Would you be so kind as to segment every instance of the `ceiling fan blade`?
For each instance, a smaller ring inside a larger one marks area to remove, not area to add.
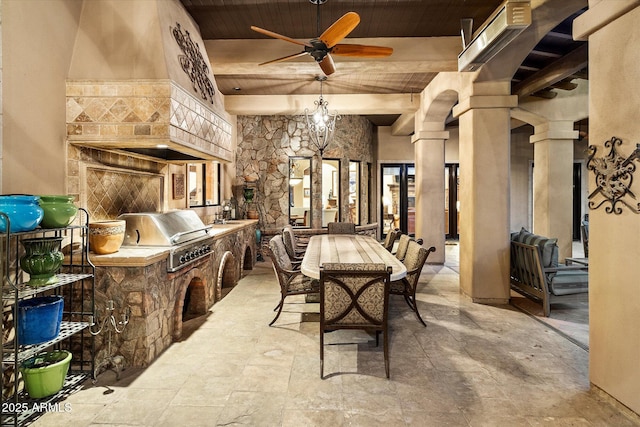
[[[311,44],[307,42],[302,42],[280,34],[264,29],[255,26],[251,26],[251,29],[255,31],[273,38],[279,39],[303,46],[311,47]]]
[[[335,55],[365,57],[383,57],[390,56],[393,52],[393,48],[380,46],[375,46],[352,44],[337,44],[331,49],[331,53]]]
[[[322,60],[318,62],[318,64],[326,76],[333,74],[335,71],[335,66],[334,62],[332,58],[328,53]]]
[[[354,12],[348,12],[336,21],[319,36],[319,39],[329,48],[333,47],[349,34],[360,22],[360,18],[358,14]]]
[[[290,55],[272,60],[258,64],[259,65],[265,65],[273,63],[281,62],[285,61],[306,55],[308,55],[308,52],[304,51],[302,51],[302,52]]]

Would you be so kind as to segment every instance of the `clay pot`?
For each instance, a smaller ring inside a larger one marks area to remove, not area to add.
[[[118,251],[122,244],[124,239],[126,224],[125,220],[107,220],[103,221],[98,221],[89,223],[89,240],[90,250],[99,255],[114,253]]]
[[[78,209],[73,203],[75,196],[59,195],[42,195],[39,202],[40,206],[44,211],[44,216],[40,225],[43,228],[58,228],[67,227],[75,219]]]

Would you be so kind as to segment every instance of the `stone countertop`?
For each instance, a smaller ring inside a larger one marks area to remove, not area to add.
[[[162,246],[142,246],[138,247],[124,246],[114,253],[103,255],[98,255],[92,252],[89,255],[90,261],[97,267],[104,267],[108,266],[117,267],[144,267],[166,259],[172,247]],[[258,223],[258,220],[232,220],[224,224],[211,224],[212,228],[209,230],[209,234],[215,239],[238,231],[244,228]]]
[[[244,220],[230,220],[223,224],[209,224],[213,227],[209,232],[209,234],[214,236],[214,238],[223,236],[237,231],[241,229],[258,223],[258,219],[248,219]]]

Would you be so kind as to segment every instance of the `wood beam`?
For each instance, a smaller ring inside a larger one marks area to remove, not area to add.
[[[325,100],[329,102],[329,111],[336,111],[340,114],[359,115],[382,114],[396,114],[415,113],[419,106],[420,98],[409,94],[349,94],[347,95],[334,95],[326,96]],[[270,115],[274,114],[289,115],[295,115],[304,114],[305,108],[313,108],[319,96],[315,95],[226,95],[224,99],[225,110],[230,114],[237,115]]]
[[[512,92],[520,97],[524,97],[532,94],[552,85],[581,70],[588,65],[588,45],[584,44],[558,60],[543,68],[543,69],[514,86]]]

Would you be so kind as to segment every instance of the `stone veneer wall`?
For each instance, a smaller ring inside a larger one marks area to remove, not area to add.
[[[213,242],[211,255],[176,273],[168,273],[166,259],[145,267],[96,267],[96,306],[99,316],[103,315],[106,301],[112,299],[119,314],[127,306],[131,308],[131,318],[123,333],[112,337],[112,355],[123,355],[125,366],[147,366],[176,339],[181,337],[182,312],[186,290],[194,278],[200,278],[204,283],[204,301],[199,302],[198,307],[207,310],[221,298],[221,284],[220,275],[225,275],[225,281],[230,277],[229,271],[233,272],[232,283],[225,283],[225,286],[235,286],[240,278],[241,271],[253,269],[256,258],[256,224],[250,224],[240,229],[215,237]],[[96,364],[100,363],[106,355],[106,338],[103,334],[96,337]]]
[[[257,192],[254,200],[258,208],[260,223],[260,228],[282,227],[288,223],[289,201],[288,167],[290,156],[313,157],[312,163],[313,179],[312,185],[313,207],[312,227],[321,228],[322,212],[321,187],[322,183],[320,155],[310,144],[304,116],[238,116],[238,134],[236,160],[236,176],[233,189],[236,199],[243,203],[242,190],[247,180],[256,179]],[[373,168],[372,125],[367,119],[359,116],[343,116],[337,123],[334,138],[322,156],[327,159],[340,159],[341,163],[340,187],[342,188],[340,206],[348,206],[348,166],[350,160],[361,162],[360,218],[362,224],[369,222],[368,184],[369,167]],[[347,210],[343,208],[340,220],[345,221],[348,216]],[[241,215],[247,207],[241,204]]]

